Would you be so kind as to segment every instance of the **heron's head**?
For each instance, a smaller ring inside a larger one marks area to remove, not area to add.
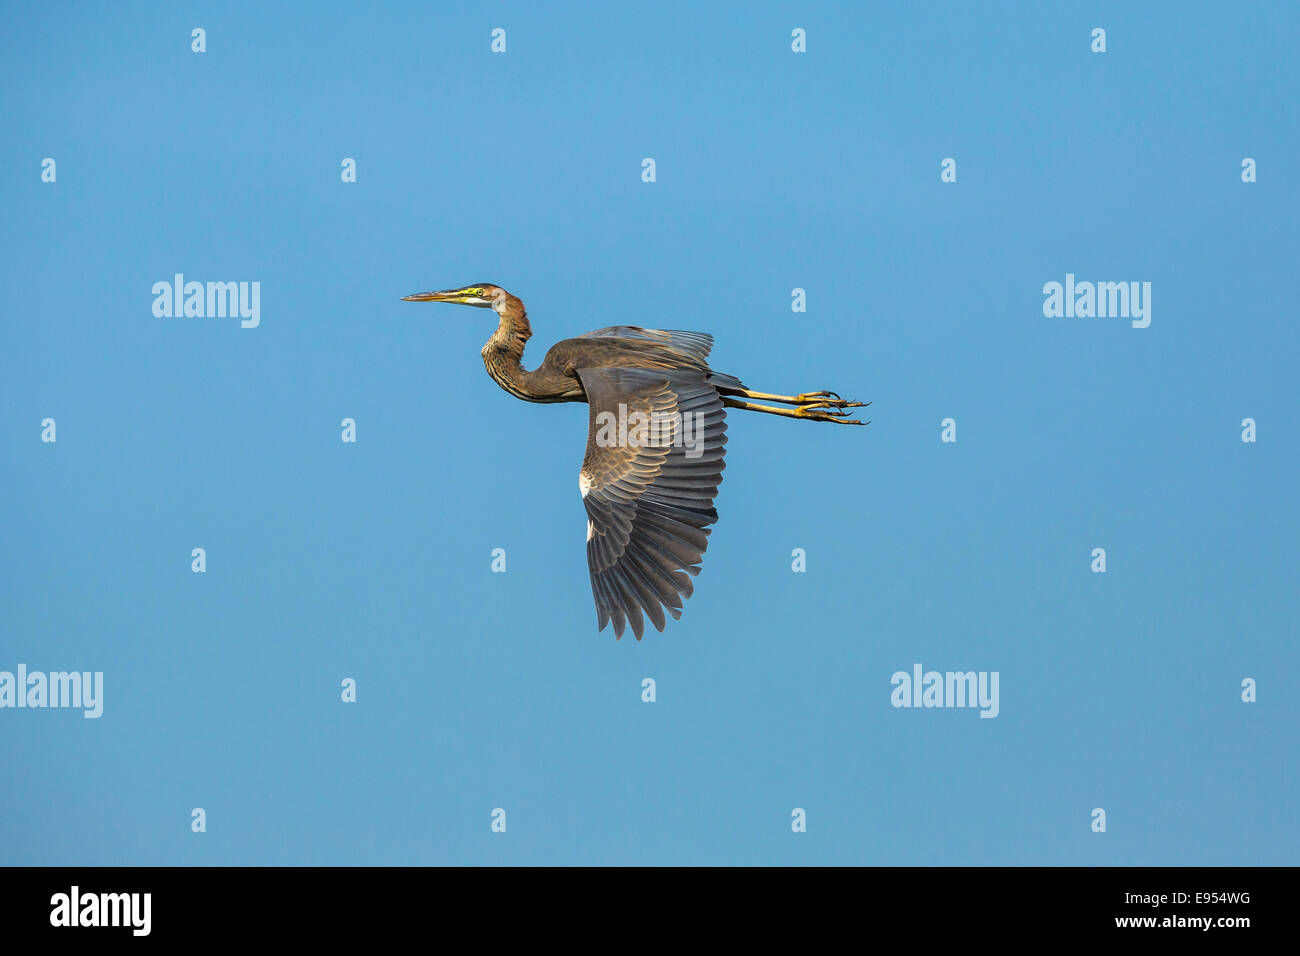
[[[454,289],[413,294],[403,297],[403,301],[420,302],[446,302],[481,307],[500,308],[508,296],[507,292],[498,286],[481,283]]]

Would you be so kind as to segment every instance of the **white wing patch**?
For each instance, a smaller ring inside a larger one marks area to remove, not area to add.
[[[593,485],[593,479],[584,471],[580,471],[579,478],[579,488],[581,495],[585,500]],[[594,534],[594,526],[589,517],[587,524],[587,529],[586,540],[590,541]]]

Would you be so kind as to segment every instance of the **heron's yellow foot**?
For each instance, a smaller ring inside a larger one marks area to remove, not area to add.
[[[832,399],[839,401],[840,397],[837,393],[827,390],[822,390],[809,393],[801,393],[793,397],[794,401],[799,404],[806,404],[826,399]]]

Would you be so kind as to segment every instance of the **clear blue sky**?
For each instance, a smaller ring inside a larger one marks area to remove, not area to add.
[[[802,864],[1297,864],[1297,311],[1298,12],[1295,4],[762,4],[540,5],[320,4],[308,9],[250,4],[36,6],[4,13],[0,139],[4,303],[0,433],[0,669],[104,671],[103,718],[62,710],[0,710],[0,862],[28,864]],[[844,429],[734,413],[717,529],[683,620],[639,643],[595,631],[576,476],[585,444],[586,407],[524,405],[486,378],[478,353],[494,322],[489,312],[399,302],[402,294],[477,281],[497,282],[525,299],[536,330],[528,365],[554,341],[612,323],[712,331],[715,365],[766,391],[832,389],[873,402],[870,428]],[[890,676],[913,667],[1000,672],[1000,714],[892,708]],[[151,286],[180,272],[191,279],[261,282],[261,322],[153,317]],[[1152,322],[1043,317],[1043,283],[1078,279],[1152,282]],[[507,53],[489,52],[492,28],[507,29]],[[207,53],[191,53],[191,28],[207,29]],[[342,418],[357,420],[358,443],[340,442]],[[357,159],[357,183],[340,182],[342,158]],[[792,28],[806,29],[808,53],[790,52]],[[1257,160],[1258,183],[1241,182],[1242,157]],[[939,182],[944,157],[957,159],[957,183]],[[507,809],[507,833],[489,832],[494,807]],[[190,572],[192,548],[206,548],[207,573]],[[807,313],[790,311],[792,288],[807,289]],[[357,703],[340,702],[342,678],[357,680]],[[641,678],[657,680],[657,703],[641,702]],[[1257,443],[1239,440],[1244,417],[1258,421]],[[1107,549],[1107,573],[1090,572],[1094,547]],[[1107,810],[1107,833],[1090,831],[1092,808]],[[808,832],[791,832],[792,808],[807,810]],[[642,158],[657,160],[657,183],[641,182]],[[207,833],[191,833],[192,808],[207,811]],[[806,549],[807,573],[791,572],[791,549]],[[957,443],[939,441],[945,417],[957,420]],[[1089,50],[1096,26],[1107,29],[1107,53]],[[1240,701],[1245,677],[1258,681],[1258,702]],[[57,182],[41,182],[42,158],[56,159]]]

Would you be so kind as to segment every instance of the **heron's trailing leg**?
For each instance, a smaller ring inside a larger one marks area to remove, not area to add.
[[[722,401],[725,406],[747,410],[806,420],[830,422],[849,425],[858,425],[867,424],[850,417],[853,413],[834,406],[829,407],[818,400],[788,409],[773,407],[723,396]],[[864,403],[848,403],[841,402],[841,406],[860,406]]]
[[[733,392],[748,398],[816,408],[839,408],[862,407],[864,403],[841,399],[838,393],[830,391],[819,391],[789,396],[758,392],[746,389],[738,389]]]

